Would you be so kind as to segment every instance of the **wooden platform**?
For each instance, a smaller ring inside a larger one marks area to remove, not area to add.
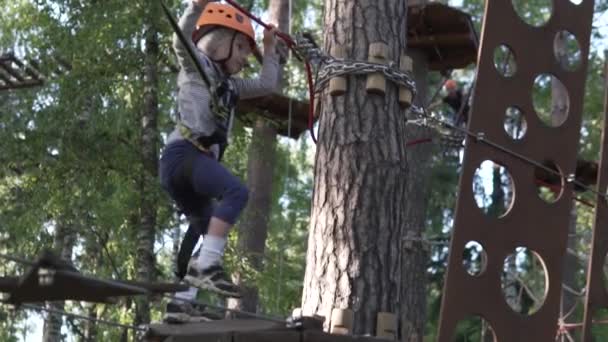
[[[104,280],[84,275],[78,271],[75,267],[59,258],[49,251],[45,251],[32,265],[22,277],[8,277],[0,278],[0,292],[7,294],[2,301],[17,305],[24,303],[36,303],[46,301],[53,301],[74,300],[92,302],[112,302],[114,297],[168,293],[186,290],[188,287],[180,284],[150,283],[131,281]]]
[[[308,127],[309,106],[309,102],[291,99],[287,96],[280,94],[273,94],[268,96],[240,101],[237,107],[237,113],[242,116],[252,113],[259,115],[277,123],[278,129],[278,133],[283,136],[298,139],[300,135],[306,131]],[[291,102],[291,131],[289,132],[289,120],[290,100]]]
[[[429,69],[438,71],[463,68],[477,61],[479,41],[478,37],[469,14],[452,7],[436,2],[423,3],[408,7],[407,30],[407,41],[408,49],[415,49],[424,51],[428,58]]]
[[[1,55],[0,56],[0,91],[5,90],[27,88],[40,86],[45,82],[39,70],[30,64],[26,65],[23,61],[19,60],[13,53],[6,53]]]
[[[284,324],[260,320],[223,320],[203,323],[179,325],[159,324],[151,324],[146,335],[146,341],[151,342],[202,342],[206,341],[221,342],[355,342],[378,342],[387,340],[371,337],[360,337],[329,334],[319,330],[313,329],[289,328]]]

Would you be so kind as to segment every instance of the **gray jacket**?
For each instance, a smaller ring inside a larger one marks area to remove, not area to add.
[[[180,66],[180,70],[177,81],[178,85],[178,94],[177,98],[179,115],[178,122],[190,129],[194,138],[212,135],[217,128],[216,118],[210,108],[210,97],[208,88],[195,67],[185,47],[175,34],[173,41],[173,46]],[[275,51],[264,51],[263,65],[259,78],[249,79],[243,79],[226,75],[189,40],[189,45],[196,54],[199,61],[206,71],[215,71],[214,75],[208,75],[218,80],[229,78],[231,82],[235,87],[241,99],[258,97],[270,94],[276,89],[279,69],[278,56]],[[178,25],[187,38],[191,37],[203,9],[194,2],[190,2]],[[168,143],[184,139],[177,128],[168,137]]]

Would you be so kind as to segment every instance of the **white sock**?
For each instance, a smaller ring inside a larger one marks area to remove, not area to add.
[[[184,291],[175,293],[175,297],[179,299],[187,300],[188,301],[194,301],[197,295],[198,289],[194,287],[190,287],[189,289]]]
[[[198,258],[197,262],[199,269],[203,270],[211,266],[215,265],[219,265],[222,263],[222,259],[227,241],[227,239],[223,237],[219,237],[208,234],[204,237]]]

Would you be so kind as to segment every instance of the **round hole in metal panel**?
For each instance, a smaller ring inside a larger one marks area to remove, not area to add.
[[[457,323],[452,339],[452,341],[496,341],[496,335],[491,325],[486,320],[479,316],[469,316]]]
[[[543,260],[537,253],[525,247],[517,247],[514,252],[505,258],[501,278],[501,286],[503,295],[506,302],[511,309],[516,312],[525,315],[531,315],[537,312],[543,306],[548,290],[548,277],[546,268]]]
[[[503,166],[490,160],[486,160],[476,169],[473,179],[473,195],[477,205],[485,214],[491,217],[498,218],[505,217],[512,206],[515,192],[513,179],[507,169]]]
[[[563,192],[564,184],[563,174],[557,165],[551,161],[546,161],[542,163],[543,167],[536,166],[534,170],[534,182],[537,188],[537,195],[543,200],[548,203],[553,203],[560,199]]]
[[[582,59],[581,56],[582,54],[579,43],[575,35],[567,31],[559,31],[556,35],[554,41],[554,54],[559,64],[567,71],[574,71],[580,67]]]
[[[474,276],[479,276],[485,272],[487,265],[487,254],[483,247],[479,242],[475,241],[469,241],[465,246],[462,255],[462,262],[463,266],[469,275]]]
[[[532,90],[532,99],[534,107],[536,113],[543,123],[550,127],[559,127],[565,122],[568,116],[569,108],[569,97],[567,89],[559,79],[550,74],[541,74],[536,77]]]
[[[501,76],[506,77],[510,77],[514,76],[517,70],[517,65],[516,61],[515,56],[512,50],[509,46],[503,44],[494,49],[494,65],[497,71]]]
[[[548,22],[553,12],[553,0],[512,0],[512,4],[515,11],[523,21],[529,25],[536,27],[542,26]]]
[[[514,106],[512,106],[507,108],[505,115],[504,125],[504,129],[508,136],[515,140],[521,140],[525,135],[527,131],[527,122],[523,113],[520,109]]]

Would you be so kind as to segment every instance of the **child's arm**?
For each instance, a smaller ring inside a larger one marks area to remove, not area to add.
[[[240,98],[243,99],[259,97],[271,94],[276,88],[278,83],[279,61],[279,57],[276,51],[276,30],[274,27],[273,29],[264,31],[264,53],[262,70],[259,77],[254,79],[248,79],[234,78],[237,89],[238,89]]]
[[[196,0],[189,2],[188,6],[179,21],[179,26],[187,40],[190,47],[193,51],[197,51],[191,39],[193,33],[197,22],[204,8],[208,2],[213,2],[218,0]],[[173,47],[177,56],[179,66],[189,72],[197,72],[187,51],[187,47],[184,46],[175,34],[173,37]]]

